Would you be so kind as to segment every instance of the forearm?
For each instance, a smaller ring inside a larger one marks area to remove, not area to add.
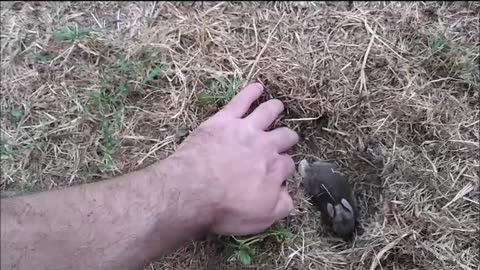
[[[41,193],[30,196],[3,199],[1,206],[2,238],[1,259],[2,269],[137,269],[158,254],[170,250],[184,241],[203,234],[208,226],[208,217],[199,210],[206,208],[195,196],[196,190],[182,190],[180,183],[193,179],[186,170],[175,164],[174,160],[166,160],[145,169],[109,180],[62,190]]]

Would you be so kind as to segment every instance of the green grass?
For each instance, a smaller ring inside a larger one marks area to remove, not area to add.
[[[100,87],[96,90],[90,93],[90,100],[92,105],[96,106],[96,109],[100,111],[100,113],[106,114],[115,112],[123,106],[123,102],[130,92],[131,92],[130,87],[124,80],[115,84],[111,85],[110,86],[111,81],[104,81]]]
[[[293,236],[292,232],[286,228],[279,225],[276,225],[269,229],[267,232],[251,236],[243,237],[231,237],[226,243],[227,247],[234,250],[232,256],[236,257],[242,265],[249,265],[253,263],[256,259],[258,252],[267,239],[273,239],[277,243],[282,243],[287,239]]]
[[[24,110],[22,106],[13,106],[13,107],[10,111],[10,117],[12,122],[15,123],[19,122],[21,119],[24,113]]]
[[[133,62],[126,59],[123,59],[119,61],[117,68],[118,68],[118,72],[122,75],[128,75],[135,71],[137,67],[136,63]]]
[[[100,166],[100,170],[103,172],[107,172],[113,169],[114,163],[114,155],[120,143],[117,136],[121,129],[121,124],[118,117],[110,117],[102,119],[101,124],[101,130],[100,149],[103,153]]]
[[[226,80],[220,77],[214,77],[210,83],[208,89],[199,94],[198,101],[206,103],[219,103],[219,102],[224,104],[230,101],[235,95],[240,86],[246,81],[240,78],[234,78],[230,81],[226,81]]]
[[[448,77],[460,80],[469,83],[474,83],[474,75],[475,71],[478,67],[475,62],[477,56],[472,52],[476,49],[460,45],[443,33],[437,33],[429,37],[429,55],[425,64],[426,69],[432,77],[439,78],[444,78]]]
[[[168,68],[168,65],[160,63],[155,59],[155,65],[151,62],[134,55],[131,59],[120,57],[109,65],[106,66],[103,78],[98,88],[90,93],[89,100],[88,112],[99,119],[101,126],[99,144],[98,148],[101,159],[99,166],[100,170],[105,173],[113,170],[115,163],[115,157],[116,151],[120,145],[119,135],[122,131],[122,126],[121,122],[125,113],[124,104],[128,97],[128,95],[134,91],[141,91],[140,86],[132,84],[131,81],[138,81],[151,84]]]
[[[429,43],[431,54],[434,55],[439,53],[443,50],[447,48],[449,40],[447,38],[443,33],[442,33],[431,36]]]
[[[170,65],[163,61],[162,52],[158,48],[146,47],[141,49],[134,54],[132,58],[135,59],[136,73],[142,76],[142,83],[152,85],[155,80],[161,79],[161,75],[165,72],[170,69]]]
[[[15,156],[15,151],[12,149],[11,148],[6,141],[0,139],[0,158],[1,160],[14,158]]]
[[[155,80],[167,70],[169,69],[169,65],[166,64],[159,61],[159,52],[152,50],[143,49],[140,53],[135,54],[131,59],[124,59],[119,60],[116,66],[118,73],[123,76],[139,76],[142,78],[138,81],[141,81],[145,84],[151,84]]]
[[[76,29],[64,28],[56,31],[52,33],[53,37],[58,40],[71,41],[84,38],[89,36],[92,32],[90,29]]]
[[[51,60],[51,57],[48,55],[47,55],[40,53],[34,52],[33,55],[34,59],[40,62],[47,62]]]
[[[123,118],[124,110],[124,100],[127,96],[129,92],[129,86],[122,82],[110,89],[108,87],[104,86],[95,91],[90,94],[90,110],[96,117],[101,119],[100,122],[101,129],[100,130],[101,136],[99,142],[99,150],[101,157],[101,161],[99,167],[101,171],[105,173],[114,169],[114,155],[120,143],[118,136],[122,130],[121,119]]]
[[[101,158],[99,168],[104,173],[114,170],[115,158],[116,151],[120,145],[119,135],[122,130],[122,121],[124,114],[124,104],[127,97],[132,92],[132,87],[127,81],[125,76],[134,70],[134,65],[127,61],[120,61],[120,64],[111,66],[106,72],[105,79],[101,82],[99,87],[89,95],[89,101],[88,112],[100,120],[100,135],[98,151]]]
[[[148,83],[153,80],[163,72],[166,68],[166,66],[161,64],[155,66],[148,71],[146,76],[145,77],[143,82],[146,83]]]

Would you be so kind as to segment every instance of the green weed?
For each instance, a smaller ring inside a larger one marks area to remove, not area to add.
[[[151,81],[156,77],[162,73],[165,69],[166,66],[165,66],[161,64],[150,69],[147,74],[145,78],[144,79],[144,83],[147,83]]]
[[[47,62],[51,60],[49,55],[42,54],[40,53],[34,52],[33,55],[34,59],[40,62]]]
[[[260,234],[248,237],[238,238],[232,236],[231,239],[227,244],[230,248],[233,248],[234,252],[233,256],[234,256],[244,265],[249,265],[253,262],[258,249],[260,249],[261,244],[268,238],[273,238],[278,243],[282,243],[288,238],[292,237],[293,233],[289,230],[279,225],[277,225],[269,229],[267,232]]]
[[[133,67],[134,71],[132,75],[140,76],[140,78],[135,78],[145,84],[152,84],[154,80],[157,80],[163,74],[170,69],[170,65],[162,60],[162,51],[157,48],[151,47],[143,47],[131,55],[130,59],[131,65]]]
[[[121,75],[128,75],[135,71],[137,65],[133,62],[125,59],[123,59],[119,62],[118,66],[118,70]]]
[[[207,103],[215,103],[219,102],[226,103],[232,99],[235,95],[238,89],[238,88],[246,81],[240,78],[235,78],[230,82],[227,83],[223,78],[218,77],[214,77],[209,86],[207,90],[201,93],[198,98],[199,101]]]
[[[429,41],[430,45],[431,54],[434,55],[440,52],[445,49],[448,45],[448,41],[447,37],[443,34],[439,34],[432,36]]]
[[[103,173],[111,170],[114,165],[114,161],[113,156],[118,147],[120,142],[117,138],[117,134],[119,133],[121,128],[120,123],[118,116],[113,118],[106,118],[102,119],[101,124],[101,130],[100,149],[102,152],[102,159],[100,169]]]
[[[11,120],[12,122],[16,123],[20,121],[24,113],[24,110],[22,106],[15,106],[10,110],[10,114]]]
[[[97,110],[104,114],[115,112],[123,106],[123,102],[130,92],[130,87],[126,82],[122,81],[119,82],[115,85],[113,85],[113,89],[111,89],[108,81],[104,81],[99,89],[90,93],[91,104],[95,106]]]
[[[0,157],[3,161],[3,159],[7,159],[14,158],[15,154],[15,151],[12,149],[11,148],[6,141],[0,139]]]
[[[86,37],[88,37],[92,32],[91,30],[87,29],[75,29],[63,28],[52,33],[52,35],[55,39],[68,41],[72,41]]]

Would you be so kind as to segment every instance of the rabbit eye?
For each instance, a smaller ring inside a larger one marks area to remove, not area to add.
[[[341,201],[341,205],[346,209],[351,212],[353,212],[353,209],[351,205],[346,199],[342,198]]]

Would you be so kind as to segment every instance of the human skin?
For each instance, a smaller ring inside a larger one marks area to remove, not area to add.
[[[219,112],[200,125],[171,156],[143,169],[108,180],[25,196],[1,199],[1,269],[140,269],[150,261],[178,247],[189,240],[197,239],[209,233],[224,235],[244,235],[262,232],[275,222],[287,216],[294,206],[283,182],[295,172],[294,162],[285,152],[298,142],[298,135],[287,127],[267,130],[283,109],[282,103],[277,100],[270,100],[261,104],[251,114],[244,116],[252,104],[263,92],[262,85],[255,83],[249,85]]]

